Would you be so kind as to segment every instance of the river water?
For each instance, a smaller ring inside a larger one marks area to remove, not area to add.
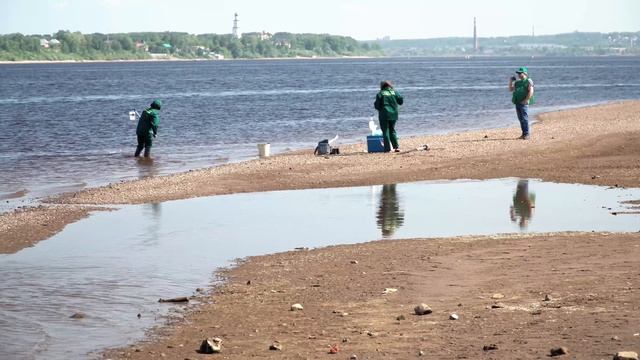
[[[271,60],[73,63],[51,64],[0,64],[0,212],[30,203],[34,198],[119,181],[178,172],[257,157],[256,143],[270,143],[273,151],[315,147],[317,141],[339,134],[343,142],[364,141],[370,116],[374,115],[373,102],[380,79],[391,79],[405,98],[398,126],[400,136],[442,133],[460,130],[518,126],[506,86],[507,80],[519,66],[528,65],[537,90],[537,103],[531,110],[536,112],[624,99],[640,99],[640,59],[636,57],[483,58],[451,58]],[[159,136],[155,143],[153,164],[141,163],[132,158],[135,145],[135,123],[127,119],[131,109],[143,110],[156,97],[164,102]]]

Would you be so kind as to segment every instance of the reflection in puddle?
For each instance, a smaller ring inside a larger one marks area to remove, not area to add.
[[[142,179],[151,177],[159,175],[159,169],[154,163],[154,159],[149,157],[140,157],[136,158],[137,161],[138,179]]]
[[[610,189],[602,187],[501,179],[487,181],[423,182],[380,186],[238,194],[123,207],[117,211],[97,213],[68,227],[50,239],[15,254],[0,256],[0,354],[7,358],[62,359],[85,358],[85,354],[108,347],[120,346],[139,338],[172,306],[157,303],[158,299],[191,295],[197,287],[206,287],[212,280],[212,272],[218,267],[228,266],[234,259],[300,248],[364,242],[382,238],[413,238],[521,232],[589,231],[636,232],[640,229],[640,215],[612,215],[629,209],[620,202],[640,199],[640,189]],[[86,313],[85,319],[69,319],[76,312]]]
[[[388,238],[392,236],[398,228],[402,226],[404,221],[404,214],[400,206],[400,200],[398,197],[396,190],[396,184],[386,184],[381,188],[379,206],[377,214],[377,223],[378,227],[381,231],[384,238]]]
[[[526,229],[533,215],[535,208],[535,193],[529,191],[529,179],[524,180],[519,180],[517,184],[516,191],[513,197],[513,204],[510,209],[511,221],[518,223],[520,229]]]

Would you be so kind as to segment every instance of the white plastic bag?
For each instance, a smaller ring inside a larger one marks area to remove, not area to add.
[[[369,127],[372,136],[377,136],[382,135],[382,133],[381,129],[377,129],[377,125],[375,124],[374,119],[375,118],[371,117],[369,123]]]

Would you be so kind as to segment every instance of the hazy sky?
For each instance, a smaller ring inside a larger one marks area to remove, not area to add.
[[[241,32],[265,31],[271,32],[322,33],[351,36],[359,40],[366,40],[389,36],[393,39],[424,38],[455,36],[472,36],[473,18],[477,16],[479,37],[531,34],[533,26],[536,34],[552,34],[579,31],[587,32],[640,31],[640,0],[541,0],[523,1],[499,0],[242,0],[0,0],[0,33],[44,34],[62,30],[79,31],[83,33],[105,33],[147,31],[180,31],[194,34],[231,32],[234,11],[239,14],[239,27]]]

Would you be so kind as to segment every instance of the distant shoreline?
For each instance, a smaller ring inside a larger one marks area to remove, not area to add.
[[[275,60],[324,60],[347,59],[381,59],[385,58],[389,59],[398,58],[406,59],[417,58],[442,58],[465,59],[481,58],[504,57],[504,56],[484,54],[474,54],[472,55],[445,55],[423,56],[333,56],[327,57],[323,56],[305,57],[298,56],[294,57],[279,57],[245,58],[214,59],[196,58],[192,59],[180,58],[130,59],[104,60],[84,60],[80,59],[74,60],[19,60],[13,61],[1,60],[0,65],[11,64],[66,64],[95,63],[117,63],[140,62],[210,62],[237,61],[252,61]],[[636,54],[626,54],[580,55],[517,55],[508,55],[505,57],[521,58],[523,57],[530,58],[560,57],[565,58],[580,58],[587,57],[592,58],[623,57],[632,58],[640,56]]]
[[[382,58],[384,57],[360,56],[346,56],[324,57],[319,56],[311,57],[305,57],[298,56],[294,57],[274,57],[252,58],[219,59],[212,59],[198,58],[194,59],[176,58],[135,59],[102,60],[34,60],[0,61],[0,65],[5,64],[49,64],[58,63],[62,64],[67,63],[73,64],[82,63],[115,63],[138,62],[169,62],[173,61],[180,62],[210,62],[233,61],[248,61],[271,60],[308,60],[331,59],[367,59]]]

